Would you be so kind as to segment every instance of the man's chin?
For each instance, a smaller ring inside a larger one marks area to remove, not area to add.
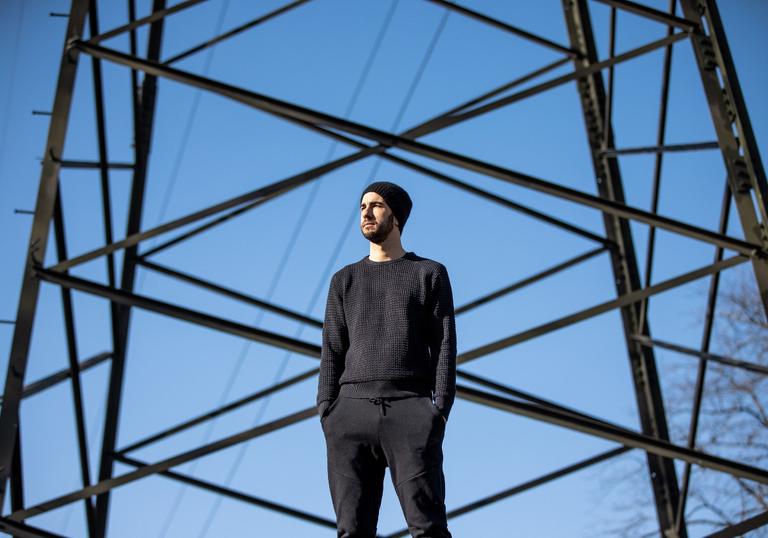
[[[386,238],[379,237],[378,234],[372,233],[368,234],[364,232],[363,235],[365,239],[373,243],[378,244],[382,244]]]

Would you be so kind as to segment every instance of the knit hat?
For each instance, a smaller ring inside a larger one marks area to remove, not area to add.
[[[401,187],[393,183],[384,181],[380,181],[369,184],[362,192],[361,199],[368,192],[374,192],[380,195],[391,209],[398,221],[401,235],[411,211],[412,205],[411,199],[406,191]]]

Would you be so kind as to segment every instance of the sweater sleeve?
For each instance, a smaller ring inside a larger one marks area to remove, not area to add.
[[[318,390],[316,403],[321,416],[334,399],[338,396],[339,388],[339,380],[344,368],[346,352],[349,346],[349,339],[347,326],[344,314],[342,288],[338,272],[332,278],[329,288],[322,331],[322,343]]]
[[[433,306],[430,318],[431,324],[431,357],[436,358],[435,385],[435,404],[445,417],[448,418],[455,397],[456,371],[456,333],[452,290],[448,272],[441,263],[439,271],[434,274],[433,295]]]

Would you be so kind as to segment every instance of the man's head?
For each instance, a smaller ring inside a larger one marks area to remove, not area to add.
[[[361,211],[361,230],[366,239],[380,244],[388,237],[394,226],[398,226],[399,234],[401,235],[412,208],[412,202],[407,192],[401,187],[391,182],[379,181],[368,185],[362,192],[360,205]]]

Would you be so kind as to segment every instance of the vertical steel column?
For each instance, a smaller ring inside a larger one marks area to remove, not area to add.
[[[144,201],[144,195],[155,110],[157,87],[157,78],[146,74],[142,82],[140,94],[136,95],[138,88],[134,87],[134,105],[135,163],[126,236],[139,233]],[[112,477],[124,374],[131,309],[129,305],[118,305],[117,310],[117,318],[113,328],[114,352],[111,369],[99,474],[99,482]],[[131,246],[125,251],[121,276],[121,290],[132,292],[135,279],[137,252],[137,246]],[[147,57],[150,61],[159,62],[164,20],[161,18],[151,24],[149,33]],[[106,534],[110,495],[110,489],[98,496],[96,505],[97,537],[104,538]],[[153,14],[165,8],[165,0],[153,0]]]
[[[103,80],[100,60],[96,58],[91,58],[97,135],[99,160],[98,165],[101,187],[105,243],[109,244],[113,242],[109,167],[106,122],[103,93]],[[116,303],[110,301],[109,305],[110,313],[110,324],[113,349],[118,349],[119,343],[117,336],[119,311]],[[89,26],[91,39],[99,34],[98,0],[92,0],[89,9]],[[113,253],[109,253],[105,259],[108,281],[110,287],[116,288],[115,258]],[[89,521],[89,535],[94,538],[99,536],[98,516],[96,510],[92,507],[93,516]],[[115,368],[111,368],[111,375]],[[114,353],[111,359],[115,359]],[[102,454],[102,464],[104,459]]]
[[[631,335],[638,334],[649,336],[649,323],[641,323],[639,304],[634,303],[621,308],[622,318],[642,430],[646,434],[665,441],[669,439],[666,419],[653,349],[639,344]],[[615,156],[608,156],[602,153],[602,147],[614,148],[612,128],[603,116],[606,109],[606,97],[601,73],[597,72],[577,81],[595,171],[598,191],[601,197],[620,203],[625,203],[619,166]],[[663,536],[685,538],[687,534],[685,522],[681,521],[679,534],[674,530],[679,496],[675,469],[672,460],[648,453],[647,458],[659,525]],[[617,245],[611,249],[611,259],[618,296],[642,289],[628,220],[603,213],[607,237]],[[573,61],[577,69],[587,68],[597,62],[596,48],[586,0],[562,0],[571,46],[583,54]]]
[[[665,50],[662,79],[656,143],[656,147],[665,147],[665,141],[669,92],[673,48],[670,44]],[[651,210],[654,214],[658,213],[658,208],[662,166],[664,155],[663,150],[655,154],[653,179]],[[649,231],[646,250],[645,279],[645,286],[649,286],[651,283],[655,250],[656,227],[651,227]],[[641,303],[641,324],[644,324],[648,315],[649,301],[644,299]],[[671,16],[675,15],[676,0],[669,0],[669,12]],[[671,36],[675,29],[669,25],[667,35]]]
[[[699,361],[689,428],[687,446],[691,449],[695,449],[699,418],[704,389],[708,362],[706,358],[699,356]],[[716,273],[711,276],[701,346],[701,352],[709,353],[713,327],[716,304],[720,279],[720,273]],[[729,186],[726,180],[722,201],[720,221],[718,229],[720,233],[727,234],[732,195]],[[678,508],[678,520],[684,516],[688,494],[691,472],[691,464],[686,461],[683,472],[680,502]],[[723,251],[722,247],[716,247],[714,259],[715,263],[723,259]]]
[[[90,487],[90,469],[83,402],[79,360],[78,355],[76,331],[71,289],[62,286],[60,289],[66,336],[73,404],[75,419],[81,477],[83,487]],[[62,261],[68,258],[61,191],[61,186],[56,192],[54,211],[54,230],[56,242],[57,258]],[[91,497],[83,499],[89,538],[93,538],[95,530],[95,513]]]
[[[58,183],[60,165],[58,161],[62,157],[77,68],[78,51],[69,47],[70,42],[81,38],[89,0],[73,0],[71,7],[61,59],[53,108],[45,150],[36,204],[23,276],[15,327],[5,385],[2,409],[0,413],[0,508],[4,503],[6,488],[13,461],[14,449],[17,443],[19,411],[31,337],[36,312],[40,281],[35,275],[35,266],[44,261]]]
[[[21,445],[20,441],[21,435],[21,427],[19,422],[17,425],[17,432],[12,464],[12,468],[10,476],[11,490],[11,511],[14,512],[18,510],[23,509],[24,505],[23,471]]]
[[[693,33],[692,42],[697,63],[727,172],[731,189],[742,226],[745,240],[762,245],[764,250],[768,244],[768,187],[765,173],[759,153],[716,4],[711,0],[681,0],[682,11],[686,18],[699,23],[699,28]],[[753,255],[752,265],[765,311],[768,316],[768,261]]]

